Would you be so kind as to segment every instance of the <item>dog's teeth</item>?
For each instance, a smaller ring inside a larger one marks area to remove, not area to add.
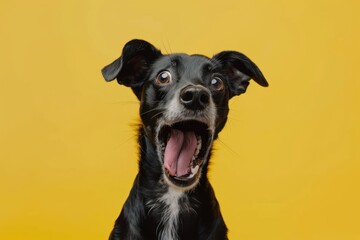
[[[202,143],[201,145],[202,141],[201,143],[201,137],[197,136],[198,139],[197,144],[197,145],[195,154],[196,158],[199,153],[201,148]]]
[[[190,178],[194,177],[194,175],[198,172],[199,168],[199,165],[197,165],[193,168],[191,168],[191,173],[189,177]]]

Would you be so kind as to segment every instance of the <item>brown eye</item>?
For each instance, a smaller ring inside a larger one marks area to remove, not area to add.
[[[172,77],[169,71],[163,71],[161,72],[157,75],[155,83],[158,85],[166,85],[172,82]]]
[[[224,85],[223,81],[219,78],[217,77],[215,77],[211,80],[210,84],[213,89],[213,90],[218,91],[218,92],[223,90],[224,89]]]

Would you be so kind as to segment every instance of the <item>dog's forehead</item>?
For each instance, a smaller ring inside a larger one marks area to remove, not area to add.
[[[168,55],[164,55],[157,60],[153,65],[155,69],[159,70],[163,70],[171,68],[175,68],[178,70],[185,72],[198,72],[196,73],[202,72],[201,70],[205,68],[209,68],[210,69],[213,64],[211,60],[207,57],[202,55],[194,54],[195,55],[181,54],[170,54]]]

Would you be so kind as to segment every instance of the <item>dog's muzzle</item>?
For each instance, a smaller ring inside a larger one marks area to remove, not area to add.
[[[210,95],[210,91],[201,85],[188,85],[180,90],[169,103],[163,116],[160,118],[156,132],[156,138],[158,154],[162,163],[165,179],[168,184],[185,189],[190,189],[196,185],[201,175],[202,169],[209,153],[213,140],[216,111]]]

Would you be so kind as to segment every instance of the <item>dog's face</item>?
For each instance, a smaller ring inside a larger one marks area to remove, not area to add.
[[[199,55],[176,54],[164,55],[148,42],[141,40],[132,40],[126,44],[120,57],[102,70],[105,80],[110,81],[116,78],[120,84],[131,87],[140,101],[140,113],[145,133],[154,145],[163,168],[165,182],[174,187],[185,189],[191,189],[198,183],[203,167],[206,163],[213,141],[224,126],[227,119],[229,99],[245,92],[249,84],[249,80],[253,79],[262,86],[269,86],[258,67],[244,55],[238,52],[230,51],[224,51],[211,58]]]

